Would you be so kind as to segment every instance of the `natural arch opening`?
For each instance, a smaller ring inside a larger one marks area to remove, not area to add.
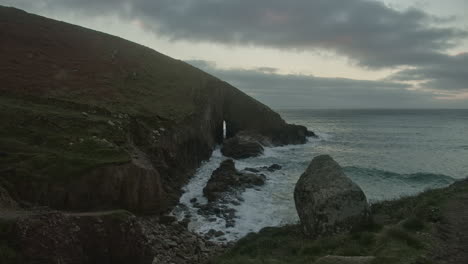
[[[226,139],[227,131],[226,125],[226,121],[224,119],[223,122],[223,139]]]

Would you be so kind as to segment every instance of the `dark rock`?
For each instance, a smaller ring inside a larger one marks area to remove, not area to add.
[[[318,236],[331,234],[349,230],[367,220],[368,214],[368,203],[365,195],[358,185],[357,185],[345,175],[341,167],[329,155],[323,155],[314,158],[295,186],[294,197],[296,207],[304,233],[308,236],[314,238]]]
[[[306,136],[309,137],[313,137],[317,138],[318,136],[312,131],[307,130],[306,132]]]
[[[184,218],[181,222],[180,220],[180,225],[181,225],[186,228],[187,228],[190,222],[190,219],[186,217],[187,218]]]
[[[170,224],[176,221],[177,219],[176,217],[168,215],[163,215],[162,217],[161,215],[159,219],[161,224],[166,224],[164,225]]]
[[[264,150],[262,145],[254,135],[247,133],[240,133],[235,136],[224,141],[221,151],[224,156],[229,157],[236,159],[243,159],[258,156],[262,154]]]
[[[211,202],[217,200],[230,190],[235,189],[242,189],[264,184],[266,179],[265,176],[248,173],[241,173],[236,170],[235,165],[233,160],[229,159],[222,162],[219,168],[216,169],[211,176],[207,184],[203,190],[205,197]]]
[[[197,198],[193,198],[189,201],[192,203],[196,203],[197,202]]]
[[[255,173],[260,173],[262,171],[266,171],[273,172],[282,169],[282,166],[281,166],[277,164],[273,164],[270,166],[265,166],[261,167],[253,168],[248,167],[243,169],[243,171],[245,171]]]
[[[243,170],[245,171],[256,173],[259,173],[260,171],[261,170],[254,168],[250,168],[248,167]]]
[[[206,233],[205,234],[205,238],[210,239],[214,237],[217,232],[216,230],[212,229],[211,229]]]
[[[273,164],[266,169],[271,172],[272,172],[282,169],[282,166],[281,166],[277,164]]]

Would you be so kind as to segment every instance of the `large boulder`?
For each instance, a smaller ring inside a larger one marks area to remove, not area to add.
[[[368,213],[368,205],[366,197],[361,188],[345,175],[341,167],[329,155],[323,155],[314,158],[295,186],[294,197],[296,207],[304,233],[309,236],[314,238],[319,236],[332,234],[349,230],[366,220]]]
[[[262,145],[271,145],[271,142],[267,138],[260,135],[252,132],[243,131],[224,141],[221,151],[224,156],[229,157],[236,159],[242,159],[259,156],[263,153],[264,149]]]
[[[219,167],[213,172],[207,184],[203,190],[204,196],[207,197],[208,201],[212,202],[217,200],[223,196],[223,194],[231,190],[240,189],[261,185],[265,184],[265,176],[249,173],[242,173],[236,170],[235,165],[233,160],[229,159],[222,162]]]

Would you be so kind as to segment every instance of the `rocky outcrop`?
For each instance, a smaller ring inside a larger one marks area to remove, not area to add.
[[[242,170],[249,172],[258,173],[262,171],[274,172],[282,169],[282,166],[278,164],[273,164],[269,166],[265,166],[253,168],[247,167]]]
[[[165,225],[158,222],[157,218],[139,218],[126,211],[118,211],[79,213],[62,213],[54,211],[37,211],[11,220],[14,232],[10,233],[7,242],[15,251],[15,256],[17,263],[71,264],[78,263],[88,264],[97,263],[120,263],[124,264],[131,263],[143,264],[160,263],[203,263],[209,258],[222,251],[221,247],[207,241],[200,237],[189,232],[182,224],[175,222]]]
[[[213,202],[220,198],[227,192],[232,190],[236,190],[243,189],[255,186],[263,185],[266,179],[264,175],[260,175],[251,173],[242,173],[236,170],[235,165],[233,160],[229,159],[222,162],[219,167],[213,172],[207,184],[203,190],[204,195],[207,197],[208,201]]]
[[[262,136],[256,136],[251,133],[243,133],[241,132],[232,137],[228,139],[224,140],[223,145],[221,151],[224,156],[236,159],[242,159],[259,156],[263,153],[264,149],[259,139]],[[264,142],[264,144],[268,144],[268,142]],[[266,138],[264,141],[268,141]]]
[[[350,179],[345,175],[341,167],[329,155],[323,155],[314,158],[296,184],[294,192],[294,198],[296,207],[300,220],[303,231],[306,235],[314,238],[319,236],[332,234],[349,230],[365,221],[368,215],[368,205],[366,197],[362,190]]]
[[[235,226],[237,211],[227,204],[239,205],[242,200],[241,193],[247,188],[253,188],[265,184],[266,176],[260,173],[240,172],[235,168],[235,164],[233,160],[229,159],[222,162],[218,168],[214,171],[203,190],[204,196],[208,199],[208,203],[204,204],[201,204],[195,199],[191,201],[194,207],[197,208],[198,214],[206,217],[209,221],[216,220],[215,216],[224,219],[227,228]],[[216,237],[216,233],[214,231],[205,235],[208,237]]]
[[[308,129],[305,126],[287,124],[278,114],[265,105],[259,105],[258,101],[248,96],[244,93],[236,89],[230,89],[226,91],[226,98],[228,98],[223,105],[224,109],[226,125],[227,137],[229,138],[234,136],[241,131],[251,131],[268,138],[272,145],[279,146],[289,144],[302,144],[307,142]]]

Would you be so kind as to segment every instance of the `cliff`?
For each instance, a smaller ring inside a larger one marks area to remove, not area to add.
[[[230,85],[183,62],[173,59],[148,48],[113,36],[35,15],[12,8],[0,7],[0,103],[0,184],[12,198],[22,205],[45,205],[56,209],[79,210],[90,210],[120,208],[143,214],[161,213],[170,209],[178,200],[180,189],[201,162],[209,157],[214,147],[223,141],[223,120],[227,125],[227,135],[232,136],[242,130],[253,130],[270,139],[276,145],[305,143],[307,130],[303,127],[288,124],[274,111]]]

